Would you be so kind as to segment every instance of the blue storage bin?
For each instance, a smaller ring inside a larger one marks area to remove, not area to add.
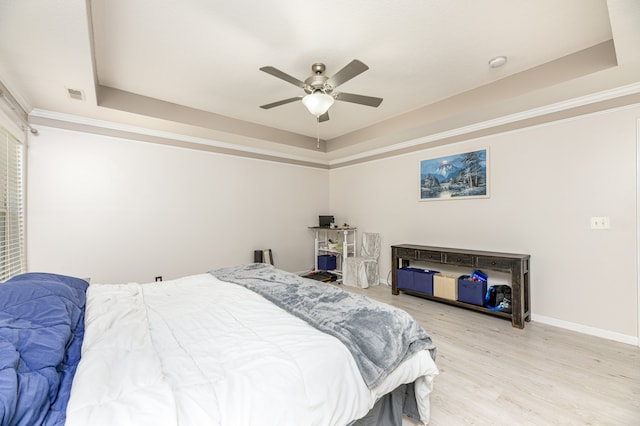
[[[332,255],[318,255],[318,270],[325,270],[323,271],[331,270],[335,270],[337,264],[336,260],[336,256]]]
[[[433,276],[439,271],[425,270],[417,268],[405,267],[407,268],[401,268],[397,270],[397,288],[402,289],[411,290],[430,295],[433,295]]]
[[[405,267],[397,269],[397,287],[400,289],[406,289],[415,290],[414,281],[414,271],[416,268]]]
[[[433,295],[433,276],[439,271],[425,270],[419,269],[414,271],[414,286],[416,287],[416,291],[427,294]]]
[[[458,278],[458,301],[481,306],[484,306],[484,302],[487,288],[487,282],[478,282],[471,280],[469,275],[463,275]]]

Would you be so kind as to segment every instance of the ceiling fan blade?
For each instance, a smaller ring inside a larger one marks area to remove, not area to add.
[[[285,73],[271,66],[267,66],[260,68],[260,70],[288,82],[301,88],[303,88],[306,86],[305,83],[288,74]]]
[[[320,122],[324,122],[329,120],[329,115],[328,111],[318,117],[318,121]]]
[[[268,109],[282,105],[297,101],[303,98],[301,97],[303,96],[298,96],[296,97],[290,98],[282,100],[268,104],[260,106],[260,108],[264,109]]]
[[[370,68],[359,60],[354,60],[348,64],[334,75],[326,81],[331,87],[335,88],[351,79],[365,71]]]
[[[341,93],[334,94],[335,99],[341,101],[349,102],[374,107],[378,107],[382,103],[383,99],[381,98],[367,96],[348,93],[341,92]]]

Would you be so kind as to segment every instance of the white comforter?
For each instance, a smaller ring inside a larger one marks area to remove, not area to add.
[[[74,379],[67,415],[67,426],[132,425],[344,425],[365,415],[379,398],[401,384],[415,381],[422,420],[427,422],[429,414],[428,397],[437,368],[426,350],[420,352],[404,363],[374,390],[367,388],[349,352],[338,340],[319,331],[241,286],[220,281],[208,273],[160,283],[113,285],[92,284],[87,291],[86,328],[81,360]]]

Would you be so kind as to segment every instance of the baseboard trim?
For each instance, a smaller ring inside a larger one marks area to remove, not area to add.
[[[639,345],[639,341],[638,337],[623,334],[584,325],[567,321],[557,319],[540,315],[532,314],[532,321],[538,322],[590,335],[627,344],[637,346]]]

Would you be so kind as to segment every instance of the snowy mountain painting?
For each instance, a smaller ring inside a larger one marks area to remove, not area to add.
[[[420,200],[439,200],[457,198],[473,198],[488,197],[487,153],[487,149],[420,161]]]

